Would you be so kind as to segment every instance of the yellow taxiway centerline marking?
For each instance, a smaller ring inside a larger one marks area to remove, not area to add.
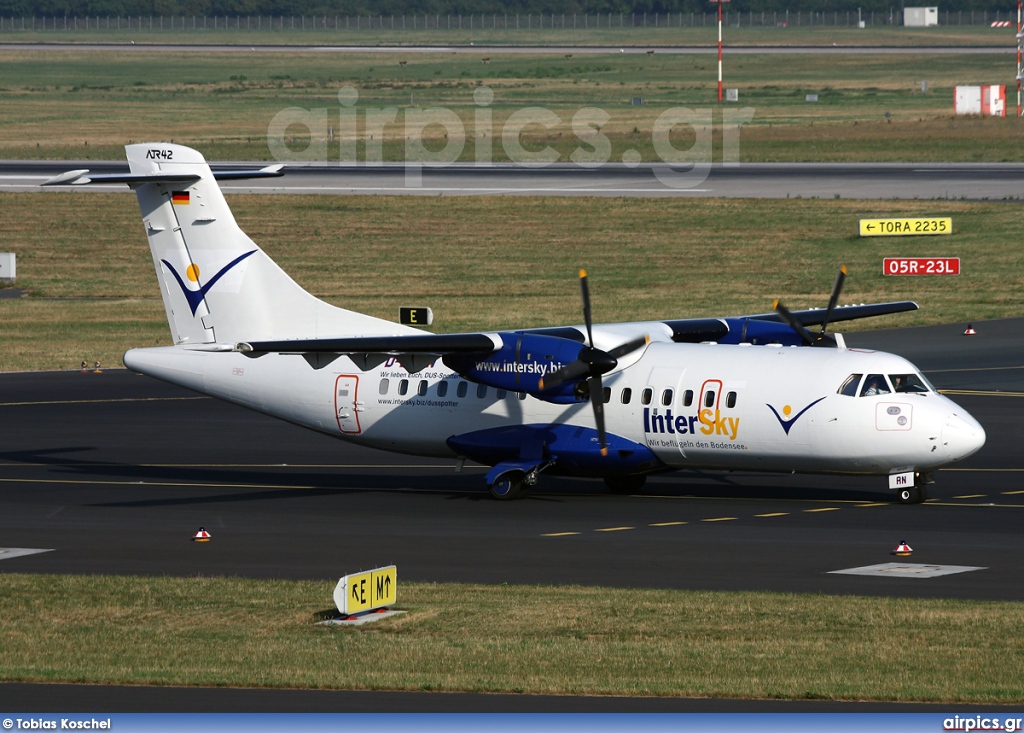
[[[940,471],[947,472],[1024,472],[1024,468],[941,468]]]
[[[675,526],[689,524],[685,521],[672,521],[670,522],[652,523],[648,526],[654,527],[658,527]]]
[[[990,371],[997,371],[1019,369],[1024,369],[1024,365],[1019,366],[982,367],[974,368],[964,368],[948,369],[928,370],[924,373],[954,373],[967,372]]]
[[[939,506],[964,508],[968,507],[977,508],[1013,508],[1024,509],[1024,504],[1007,504],[985,503],[964,503],[946,502],[934,500],[930,500],[921,506]]]
[[[862,507],[871,507],[884,506],[888,506],[891,504],[887,502],[875,502],[871,503],[864,503],[856,505]]]
[[[155,463],[138,464],[95,462],[52,463],[34,462],[0,462],[0,468],[13,467],[38,467],[57,466],[63,468],[86,467],[121,468],[178,468],[182,469],[207,468],[293,468],[316,469],[344,469],[377,468],[435,469],[454,470],[454,465],[424,464],[298,464],[276,463],[267,464],[251,463]],[[487,466],[465,466],[462,471],[487,469]]]
[[[158,486],[181,487],[212,488],[305,489],[331,489],[336,487],[307,485],[276,485],[254,484],[171,482],[139,481],[98,481],[84,480],[30,479],[0,478],[0,482],[15,483],[58,484],[118,486]]]
[[[788,512],[772,512],[774,513],[757,514],[756,517],[768,518],[771,517],[785,516],[789,514]]]
[[[982,498],[988,496],[985,494],[975,494],[971,495],[962,495],[951,497],[957,499],[965,499],[978,498]]]
[[[1009,491],[1001,492],[1002,494],[1007,495],[1015,495],[1024,494],[1024,490],[1017,490],[1013,491]]]
[[[619,526],[621,527],[598,528],[593,531],[600,532],[608,532],[621,531],[632,530],[636,527],[628,526]]]
[[[819,508],[802,510],[806,513],[815,513],[835,511],[842,509],[839,507],[825,507],[823,508]]]
[[[169,401],[188,401],[213,399],[212,397],[204,396],[190,396],[188,397],[168,397],[101,399],[72,400],[42,401],[10,402],[0,403],[0,407],[13,406],[61,405],[76,404],[113,403]]]
[[[717,518],[710,518],[699,520],[705,522],[714,522],[729,521],[736,520],[738,517],[721,517]]]
[[[548,533],[540,535],[546,537],[561,537],[566,536],[579,535],[581,532],[560,532],[558,533]]]
[[[948,395],[981,396],[1020,397],[1024,397],[1024,393],[1020,392],[1009,392],[986,390],[963,390],[945,389],[939,391],[941,394]]]

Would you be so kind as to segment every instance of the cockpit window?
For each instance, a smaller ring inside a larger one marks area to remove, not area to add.
[[[838,394],[849,396],[856,396],[858,387],[863,374],[851,374],[843,383],[839,389]]]
[[[890,374],[889,379],[896,393],[924,393],[930,391],[929,387],[923,377],[913,372],[908,374]]]
[[[864,381],[864,383],[859,396],[869,396],[887,394],[891,392],[890,388],[884,376],[880,374],[868,374]]]

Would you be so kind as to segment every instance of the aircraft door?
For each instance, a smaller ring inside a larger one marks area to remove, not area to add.
[[[359,409],[357,400],[358,386],[358,377],[354,375],[339,375],[336,380],[335,393],[335,409],[339,430],[346,434],[357,434],[361,432],[358,413]]]

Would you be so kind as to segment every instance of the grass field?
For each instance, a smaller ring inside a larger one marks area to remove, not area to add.
[[[596,320],[603,322],[764,313],[778,296],[793,308],[823,306],[840,263],[850,267],[843,303],[915,299],[923,310],[857,324],[857,328],[975,320],[1020,315],[1020,273],[1024,256],[1016,240],[1020,216],[1017,203],[915,202],[870,202],[835,200],[781,200],[271,196],[230,196],[230,203],[242,228],[303,286],[331,303],[395,320],[399,306],[417,302],[433,307],[437,332],[557,325],[581,321],[576,271],[583,265],[590,271]],[[0,207],[10,214],[3,229],[7,245],[18,253],[19,287],[30,290],[30,298],[0,301],[0,371],[76,367],[82,359],[115,366],[126,348],[168,344],[169,333],[134,195],[50,192],[43,194],[0,194]],[[953,236],[863,240],[855,235],[859,217],[952,215]],[[958,277],[896,278],[880,274],[883,256],[961,256],[964,273]]]
[[[294,19],[294,30],[291,19],[275,19],[274,31],[269,30],[269,18],[230,17],[228,29],[221,17],[215,30],[213,18],[208,18],[205,30],[200,16],[193,31],[191,18],[175,18],[173,31],[169,17],[161,29],[157,17],[151,30],[148,18],[135,18],[130,29],[125,18],[119,31],[113,18],[110,30],[106,28],[107,19],[90,19],[88,31],[83,18],[78,19],[78,30],[73,29],[74,19],[68,19],[69,29],[64,31],[62,18],[57,19],[58,29],[53,31],[51,18],[45,31],[39,18],[33,31],[31,18],[22,31],[22,19],[3,18],[0,43],[89,43],[273,45],[480,45],[563,45],[655,48],[669,46],[714,46],[717,42],[717,22],[712,7],[705,16],[685,14],[681,28],[678,14],[673,14],[671,26],[662,13],[657,28],[650,13],[648,27],[629,27],[629,16],[625,17],[626,27],[618,27],[618,15],[613,16],[611,29],[606,15],[600,18],[600,27],[594,27],[595,17],[591,13],[588,28],[583,28],[583,15],[578,15],[576,29],[568,15],[564,29],[559,15],[552,29],[550,15],[544,18],[545,28],[538,28],[536,13],[529,28],[524,14],[517,29],[512,15],[509,29],[502,28],[504,17],[487,14],[483,28],[478,13],[470,30],[468,15],[463,17],[463,29],[447,27],[447,17],[430,16],[431,28],[423,29],[423,15],[418,17],[416,30],[410,15],[403,30],[401,16],[395,19],[396,27],[392,30],[390,16],[384,16],[384,28],[368,27],[364,16],[357,31],[354,16],[346,30],[343,17],[337,30],[332,17],[328,19],[329,28],[324,31],[320,17],[314,30],[311,18]],[[888,24],[888,14],[863,14],[866,29],[855,28],[855,13],[851,14],[851,26],[845,25],[846,14],[828,14],[822,26],[820,12],[816,17],[817,25],[811,25],[807,14],[783,13],[759,15],[727,13],[723,35],[725,45],[802,46],[982,46],[1015,45],[1013,28],[990,28],[994,13],[976,12],[975,25],[970,24],[971,13],[943,15],[940,27],[911,28]],[[1013,20],[1004,11],[1001,20]]]
[[[406,583],[399,586],[398,607],[409,613],[359,628],[316,627],[312,614],[332,606],[333,583],[232,579],[22,575],[0,574],[0,634],[4,639],[0,679],[10,681],[495,692],[502,693],[965,702],[1015,704],[1024,703],[1024,606],[1018,603],[774,594],[536,586],[531,587]]]
[[[628,150],[651,162],[667,159],[652,144],[657,117],[670,108],[684,107],[705,113],[714,139],[712,160],[722,160],[721,129],[725,114],[741,114],[740,161],[1018,161],[1024,159],[1024,126],[1011,114],[1006,118],[953,117],[953,85],[979,82],[1014,84],[1013,53],[954,55],[940,53],[824,56],[800,54],[732,56],[726,59],[726,86],[738,88],[740,105],[717,104],[715,55],[548,55],[489,52],[487,64],[476,54],[323,53],[78,51],[0,50],[0,100],[6,113],[0,141],[1,158],[121,159],[124,143],[168,139],[200,148],[210,160],[267,160],[273,157],[267,140],[275,116],[287,109],[322,110],[323,120],[308,128],[294,124],[282,133],[291,151],[283,159],[298,158],[313,139],[325,146],[320,159],[339,160],[343,140],[356,142],[358,159],[406,160],[409,111],[442,108],[455,114],[457,126],[430,125],[423,131],[428,149],[438,153],[453,138],[465,133],[466,145],[453,151],[462,160],[476,160],[477,144],[488,144],[491,160],[521,160],[502,138],[511,115],[528,108],[542,108],[556,113],[557,122],[523,126],[520,139],[528,152],[553,148],[565,162],[576,152],[600,154],[582,138],[598,130],[609,142],[602,159],[620,161]],[[357,89],[358,132],[342,136],[338,93],[343,86]],[[684,124],[674,129],[673,146],[687,154],[698,131]],[[482,85],[493,91],[493,102],[484,106],[491,122],[479,121],[473,92]],[[370,110],[394,110],[394,118],[374,133]],[[339,136],[328,144],[328,127],[338,128]],[[818,103],[805,102],[807,94],[818,94]]]

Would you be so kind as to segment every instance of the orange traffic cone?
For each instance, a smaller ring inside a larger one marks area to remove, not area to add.
[[[905,541],[901,541],[901,542],[890,554],[897,556],[903,557],[907,557],[911,555],[913,551],[910,547]]]
[[[964,335],[976,335],[976,331],[971,324],[968,324],[968,328],[964,331]]]
[[[213,537],[202,527],[200,527],[199,531],[192,536],[192,541],[197,542],[209,542]]]

